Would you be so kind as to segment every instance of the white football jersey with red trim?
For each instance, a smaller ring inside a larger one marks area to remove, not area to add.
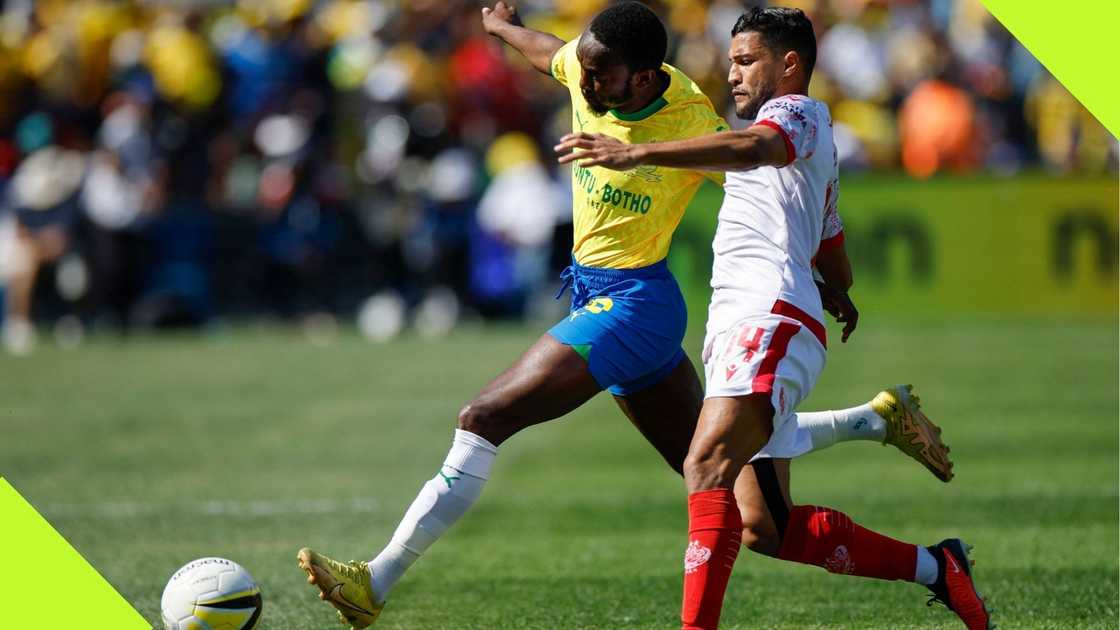
[[[783,167],[762,167],[740,172],[727,172],[724,198],[713,243],[714,261],[711,283],[713,293],[708,322],[708,333],[720,332],[746,316],[788,310],[795,319],[811,318],[817,326],[825,319],[811,264],[820,249],[842,243],[843,226],[836,209],[839,194],[838,163],[828,106],[804,95],[787,95],[765,102],[753,124],[773,128],[784,137],[790,161]]]

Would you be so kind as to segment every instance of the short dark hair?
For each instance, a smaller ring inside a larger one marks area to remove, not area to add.
[[[646,6],[638,2],[629,1],[612,5],[598,14],[589,25],[588,30],[608,51],[633,72],[650,69],[658,70],[664,62],[667,53],[668,41],[666,29],[655,13]]]
[[[766,47],[780,55],[790,50],[797,52],[806,70],[806,78],[811,77],[817,56],[817,46],[813,25],[801,9],[778,7],[763,8],[755,7],[740,16],[732,30],[732,37],[744,32],[755,32],[759,33]]]

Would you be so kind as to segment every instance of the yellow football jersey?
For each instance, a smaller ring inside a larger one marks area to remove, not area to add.
[[[623,173],[599,167],[584,168],[573,163],[572,177],[574,234],[573,254],[577,263],[586,266],[613,268],[639,268],[655,263],[666,257],[672,236],[688,204],[706,176],[722,185],[723,174],[643,165]],[[670,76],[670,84],[662,96],[643,110],[627,114],[613,111],[600,115],[593,112],[582,95],[579,84],[581,68],[576,55],[577,39],[563,46],[553,57],[551,67],[552,76],[569,89],[573,114],[573,130],[608,135],[628,143],[639,143],[683,139],[727,130],[728,126],[696,84],[678,69],[665,63],[661,69]]]

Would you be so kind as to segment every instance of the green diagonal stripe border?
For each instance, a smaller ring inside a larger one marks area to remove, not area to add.
[[[1004,27],[1045,66],[1050,73],[1101,122],[1114,137],[1120,138],[1120,87],[1116,79],[1120,55],[1116,32],[1120,25],[1120,0],[1088,0],[1072,3],[1056,3],[1039,0],[982,0],[983,4]]]
[[[0,529],[5,559],[4,570],[0,572],[0,628],[25,630],[52,629],[74,625],[82,627],[122,630],[151,630],[151,626],[4,478],[0,477]]]

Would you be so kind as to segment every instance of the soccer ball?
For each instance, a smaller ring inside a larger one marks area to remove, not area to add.
[[[223,558],[209,557],[192,561],[174,573],[164,590],[161,601],[161,611],[165,630],[251,630],[258,625],[262,609],[262,601],[259,588],[249,573],[235,562]]]

